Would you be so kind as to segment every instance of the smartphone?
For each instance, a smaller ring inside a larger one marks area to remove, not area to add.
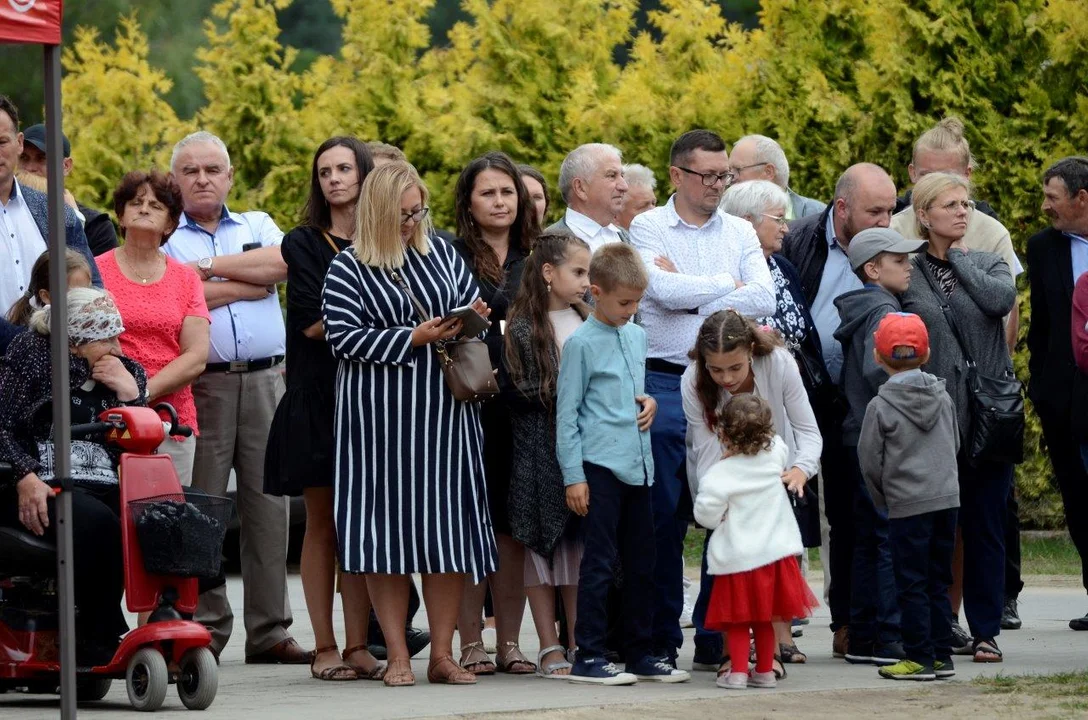
[[[447,315],[442,318],[443,322],[456,318],[462,320],[462,327],[461,334],[467,337],[477,336],[486,330],[490,325],[489,321],[471,307],[467,306],[453,309]]]

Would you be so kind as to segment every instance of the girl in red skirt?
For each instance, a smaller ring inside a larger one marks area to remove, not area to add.
[[[732,671],[717,678],[718,686],[731,689],[752,687],[771,688],[776,686],[773,664],[776,640],[771,621],[805,617],[819,604],[801,575],[796,557],[804,548],[781,475],[787,468],[787,447],[775,433],[771,412],[766,402],[753,393],[733,396],[720,414],[716,430],[727,453],[701,478],[694,508],[696,521],[713,531],[706,551],[709,574],[715,577],[705,624],[706,628],[727,632],[729,656],[736,659],[748,657],[749,627],[755,634],[756,664],[753,672]]]

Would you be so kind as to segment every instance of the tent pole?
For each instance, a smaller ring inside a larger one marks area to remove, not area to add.
[[[53,300],[51,308],[51,341],[55,475],[61,486],[61,493],[56,497],[59,624],[60,636],[60,661],[61,719],[68,720],[76,718],[76,677],[73,576],[72,491],[70,441],[71,410],[70,406],[67,319],[67,287],[64,188],[61,111],[61,50],[59,45],[44,45],[44,55],[47,144],[50,283]]]

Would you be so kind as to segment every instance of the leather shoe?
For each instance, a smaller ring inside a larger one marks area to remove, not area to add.
[[[1088,631],[1088,613],[1084,616],[1079,618],[1075,618],[1069,621],[1069,626],[1072,630],[1079,631]]]
[[[312,652],[304,651],[293,638],[289,637],[265,651],[245,657],[245,664],[309,664],[313,656]]]
[[[406,643],[411,657],[414,657],[429,645],[431,639],[430,632],[412,627],[406,629]],[[372,644],[368,646],[368,651],[378,660],[387,660],[387,646],[378,644]]]

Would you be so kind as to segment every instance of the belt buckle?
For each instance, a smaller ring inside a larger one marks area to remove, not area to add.
[[[235,373],[240,373],[247,372],[249,368],[249,361],[241,361],[238,360],[229,362],[228,372]]]

